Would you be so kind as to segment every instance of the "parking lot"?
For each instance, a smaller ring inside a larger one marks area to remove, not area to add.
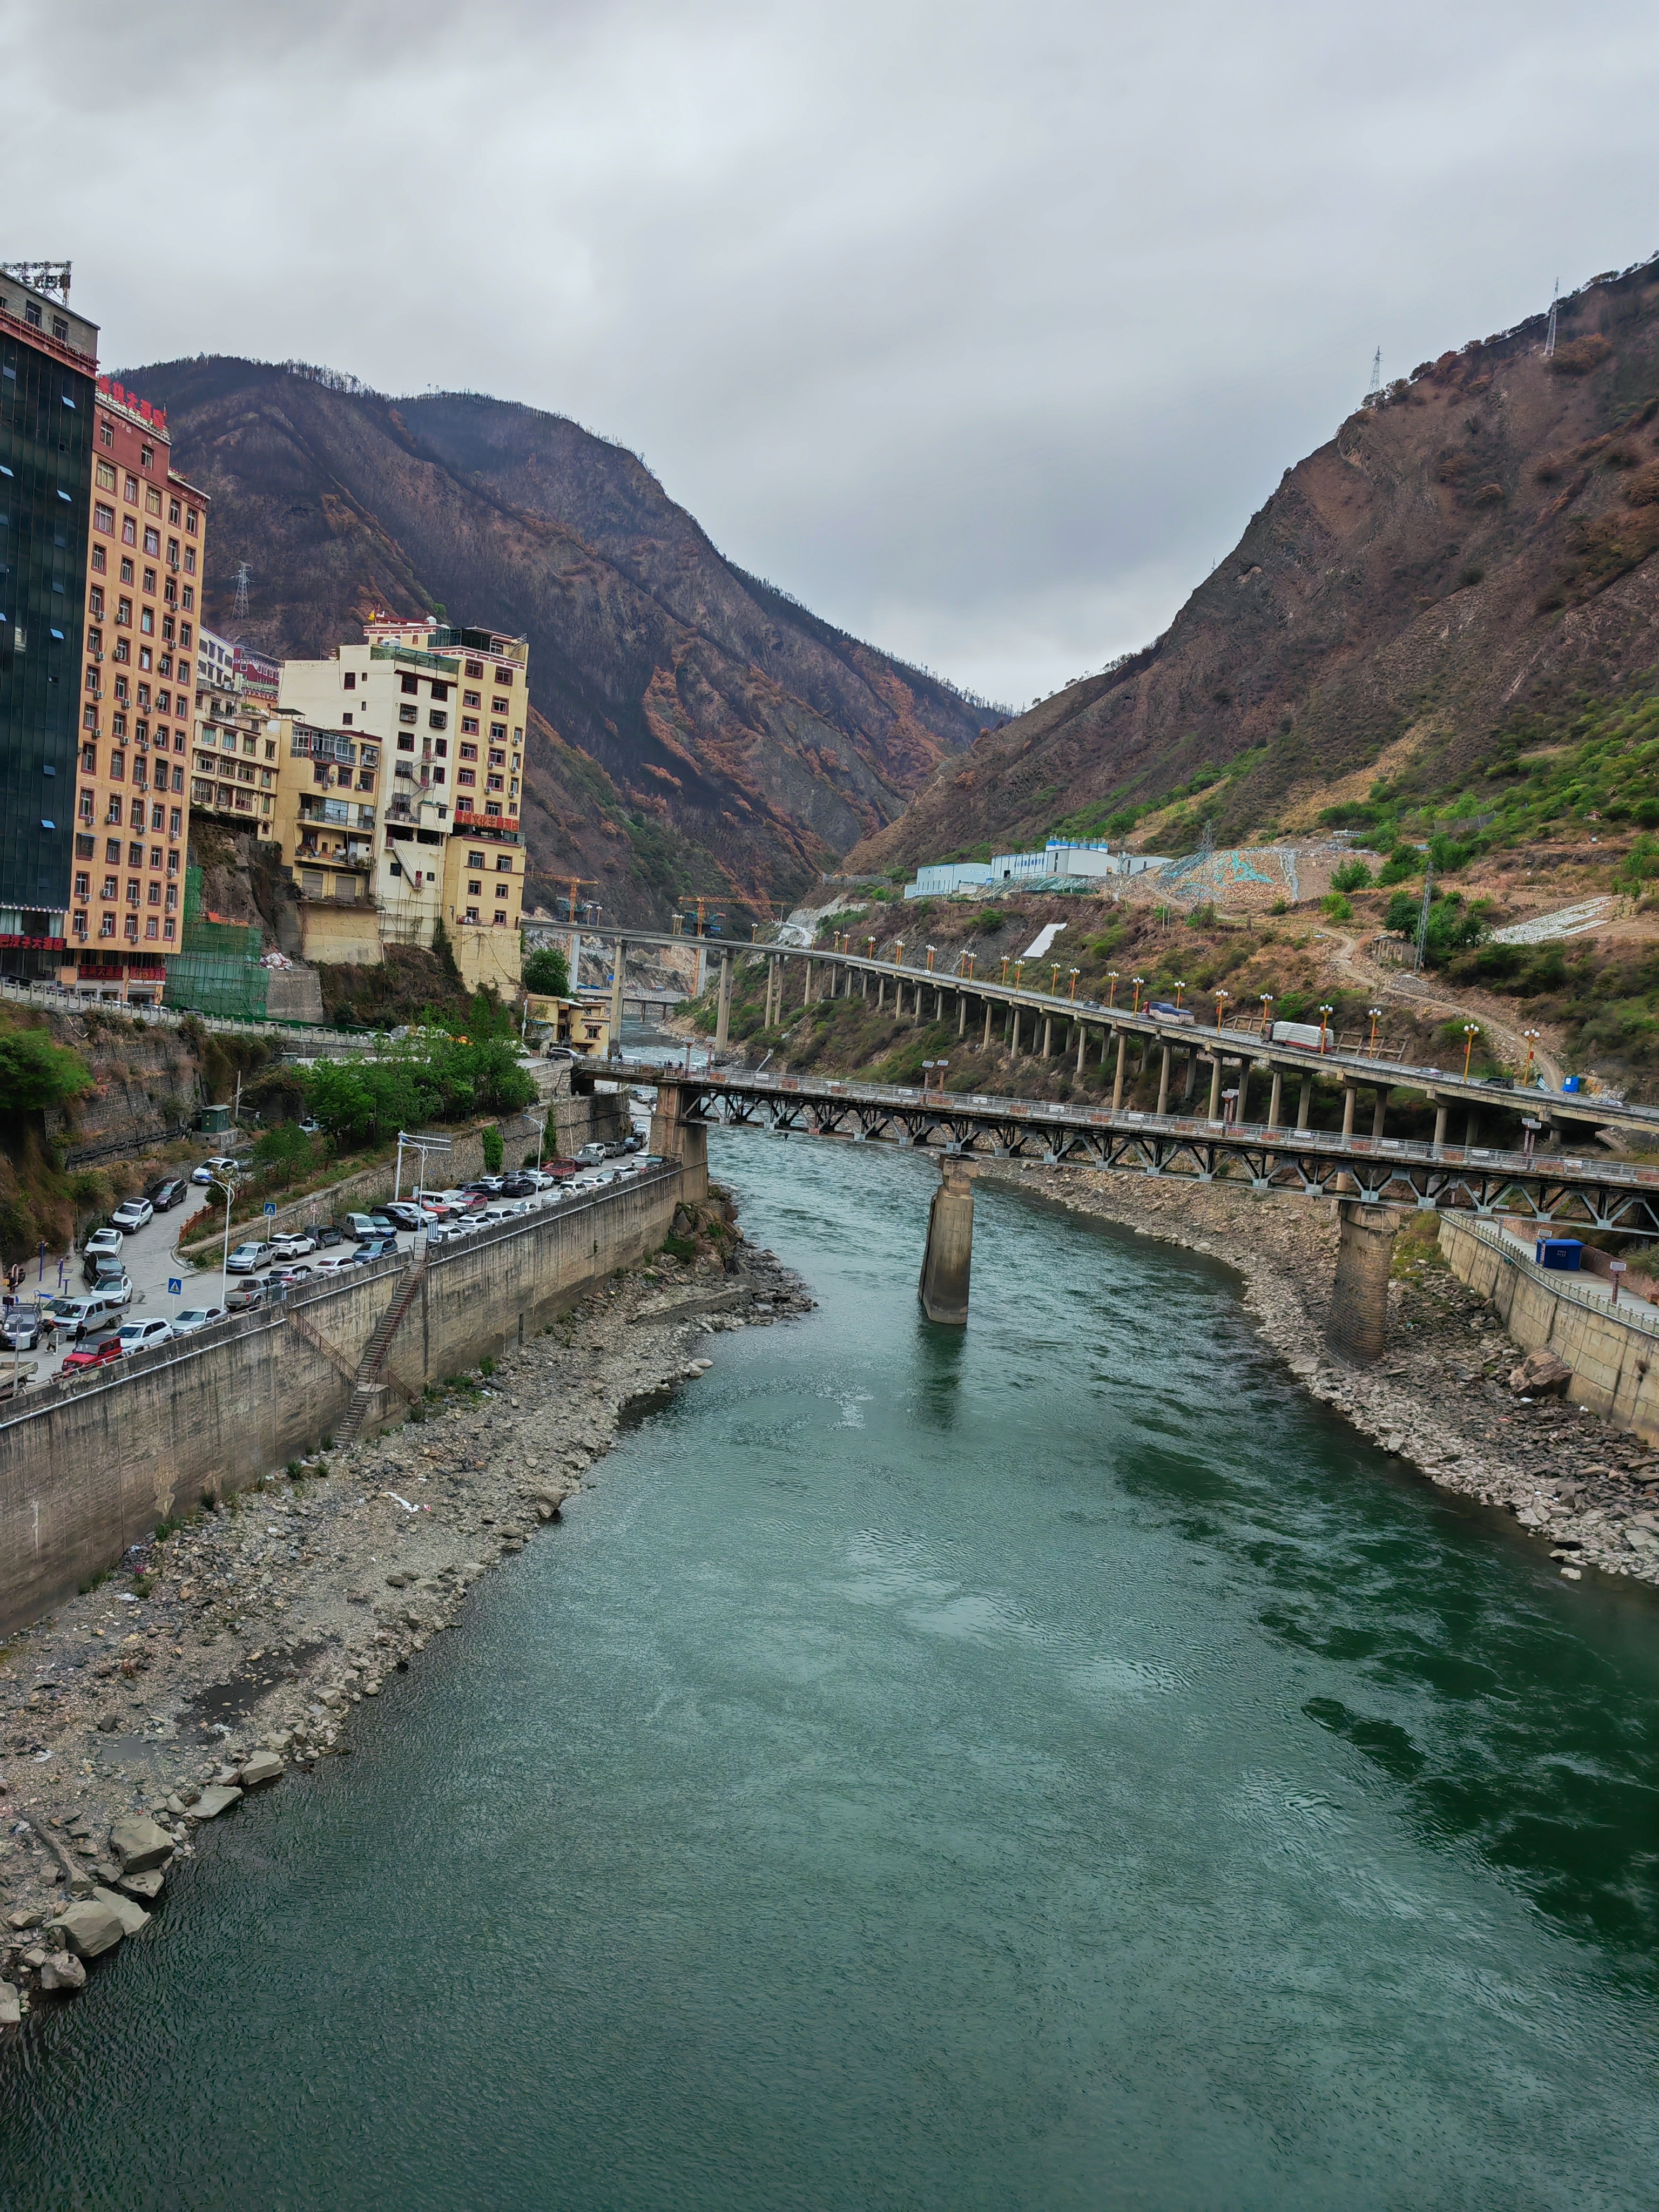
[[[192,1267],[177,1257],[176,1241],[190,1228],[198,1231],[204,1187],[192,1184],[179,1204],[122,1233],[118,1258],[131,1286],[131,1298],[106,1320],[96,1320],[78,1342],[69,1328],[48,1329],[33,1349],[0,1351],[0,1389],[7,1384],[15,1367],[34,1369],[24,1387],[38,1387],[60,1372],[64,1357],[96,1352],[125,1326],[133,1343],[162,1335],[156,1322],[176,1323],[180,1315],[222,1308],[230,1294],[234,1310],[242,1308],[252,1285],[261,1303],[355,1263],[359,1254],[382,1258],[410,1251],[431,1239],[437,1243],[465,1240],[500,1222],[572,1202],[644,1171],[647,1158],[641,1148],[626,1156],[583,1161],[574,1175],[528,1191],[511,1176],[477,1181],[513,1185],[520,1194],[471,1187],[466,1193],[451,1192],[420,1214],[413,1210],[413,1194],[406,1194],[395,1220],[375,1207],[364,1215],[345,1215],[307,1251],[301,1237],[280,1255],[262,1251],[226,1273],[219,1263]],[[28,1271],[16,1295],[25,1304],[93,1296],[84,1278],[82,1249]],[[231,1231],[230,1252],[234,1261],[241,1244],[262,1242],[253,1224],[238,1224]],[[639,1121],[632,1141],[642,1148],[644,1123]]]

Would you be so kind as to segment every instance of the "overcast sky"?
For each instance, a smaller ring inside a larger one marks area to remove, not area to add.
[[[726,552],[846,627],[998,699],[1018,704],[1158,633],[1293,460],[1328,436],[1364,391],[1376,345],[1388,375],[1546,306],[1551,291],[1659,248],[1654,156],[1659,100],[1659,11],[1650,4],[1166,4],[749,0],[483,0],[483,4],[0,0],[8,98],[0,258],[71,257],[75,305],[102,323],[110,366],[213,350],[325,362],[392,392],[464,386],[568,413],[637,450]]]

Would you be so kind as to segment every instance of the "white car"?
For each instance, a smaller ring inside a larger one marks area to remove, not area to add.
[[[147,1199],[135,1198],[128,1200],[115,1208],[112,1215],[112,1224],[125,1233],[130,1233],[147,1226],[154,1218],[154,1206]]]
[[[125,1239],[121,1228],[107,1226],[94,1232],[84,1249],[87,1255],[106,1255],[113,1259],[118,1259],[123,1250]]]
[[[123,1357],[170,1340],[174,1334],[173,1324],[164,1318],[151,1318],[125,1324],[117,1335]]]
[[[356,1264],[356,1247],[338,1252],[328,1252],[317,1260],[313,1272],[319,1278],[328,1279],[351,1269]]]
[[[279,1261],[292,1261],[313,1253],[317,1249],[314,1238],[302,1231],[281,1233],[271,1239],[270,1247],[272,1257]]]
[[[172,1324],[175,1334],[182,1337],[216,1323],[226,1317],[225,1308],[216,1305],[203,1309],[184,1309],[175,1316]]]
[[[216,1177],[222,1177],[235,1171],[239,1164],[233,1156],[215,1156],[202,1163],[192,1173],[191,1180],[193,1184],[208,1185]]]

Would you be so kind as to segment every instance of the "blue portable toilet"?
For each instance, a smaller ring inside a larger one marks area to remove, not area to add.
[[[1582,1078],[1577,1074],[1563,1078],[1561,1088],[1564,1093],[1577,1094],[1582,1090]]]
[[[1535,1244],[1535,1262],[1543,1268],[1565,1272],[1579,1272],[1581,1264],[1582,1242],[1570,1238],[1539,1237]]]

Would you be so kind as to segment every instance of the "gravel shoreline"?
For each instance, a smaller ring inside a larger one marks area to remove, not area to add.
[[[1435,1486],[1508,1514],[1549,1553],[1567,1580],[1581,1580],[1586,1569],[1659,1583],[1659,1453],[1565,1397],[1527,1398],[1507,1380],[1525,1356],[1489,1306],[1449,1273],[1434,1244],[1402,1232],[1389,1299],[1387,1352],[1374,1369],[1356,1368],[1325,1351],[1323,1340],[1339,1234],[1333,1205],[1076,1168],[1012,1163],[986,1167],[986,1176],[1068,1208],[1223,1260],[1244,1279],[1244,1310],[1305,1388],[1388,1451],[1415,1467]]]
[[[694,1254],[683,1263],[665,1255],[597,1287],[538,1339],[422,1400],[396,1431],[278,1474],[128,1553],[119,1570],[0,1648],[0,2028],[15,2027],[46,1991],[68,1996],[85,1983],[85,1964],[142,1929],[204,1820],[220,1819],[291,1770],[345,1753],[362,1705],[457,1619],[470,1586],[562,1516],[631,1416],[706,1372],[713,1338],[732,1328],[770,1325],[811,1308],[803,1285],[771,1255],[744,1243],[730,1201],[716,1190],[689,1230]]]

